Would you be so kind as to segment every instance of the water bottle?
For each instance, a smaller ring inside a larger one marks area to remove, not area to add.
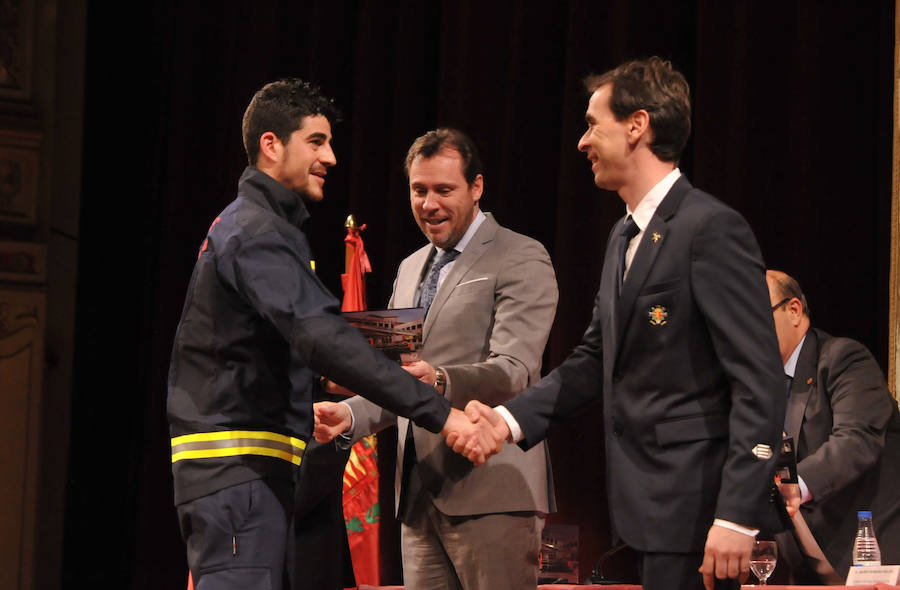
[[[853,561],[853,566],[881,565],[881,556],[879,546],[875,536],[872,520],[872,515],[871,511],[858,511],[858,528],[856,537],[854,542]]]

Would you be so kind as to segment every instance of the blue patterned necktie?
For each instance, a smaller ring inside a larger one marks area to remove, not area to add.
[[[447,264],[455,260],[460,253],[455,250],[438,251],[433,260],[426,279],[423,284],[421,292],[419,306],[424,308],[426,315],[435,296],[437,289],[441,269]]]

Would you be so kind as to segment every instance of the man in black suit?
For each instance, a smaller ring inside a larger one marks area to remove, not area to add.
[[[588,157],[597,187],[618,192],[626,206],[626,217],[616,223],[610,235],[592,320],[580,343],[566,361],[536,385],[494,410],[473,401],[466,410],[472,420],[490,422],[499,441],[510,437],[526,449],[546,437],[549,429],[595,399],[603,399],[609,505],[615,533],[640,554],[644,590],[712,589],[718,577],[728,587],[749,575],[749,556],[758,530],[777,526],[776,506],[770,495],[780,440],[784,406],[784,384],[764,279],[765,268],[754,235],[743,218],[718,200],[692,187],[676,166],[690,131],[690,101],[687,81],[664,60],[652,58],[628,63],[585,82],[591,96],[586,114],[587,129],[577,145]],[[481,452],[476,443],[448,438],[456,450]]]
[[[807,300],[796,280],[783,272],[770,270],[766,275],[784,369],[790,380],[785,429],[795,440],[802,505],[793,519],[794,530],[778,535],[781,559],[790,565],[793,582],[807,584],[843,584],[851,562],[858,510],[871,510],[884,564],[900,564],[900,414],[876,361],[863,345],[851,339],[834,337],[811,326]]]

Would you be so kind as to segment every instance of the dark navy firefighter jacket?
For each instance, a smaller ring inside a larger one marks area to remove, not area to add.
[[[301,226],[310,216],[301,197],[258,169],[249,166],[240,177],[238,195],[214,220],[200,249],[173,346],[168,382],[168,407],[176,505],[236,484],[266,476],[294,479],[313,426],[312,393],[321,374],[398,414],[408,416],[432,432],[440,431],[450,411],[449,402],[377,351],[340,317],[340,305],[311,269],[311,252]]]

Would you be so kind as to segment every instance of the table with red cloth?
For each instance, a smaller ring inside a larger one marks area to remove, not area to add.
[[[770,590],[833,590],[837,588],[844,588],[848,590],[900,590],[900,586],[883,584],[844,586],[817,586],[781,585],[768,585],[764,587],[751,584],[744,584],[741,590],[763,588]],[[628,584],[612,585],[603,585],[543,584],[538,586],[538,590],[641,590],[641,586]],[[359,586],[359,590],[403,590],[403,586],[372,586],[363,584]]]

